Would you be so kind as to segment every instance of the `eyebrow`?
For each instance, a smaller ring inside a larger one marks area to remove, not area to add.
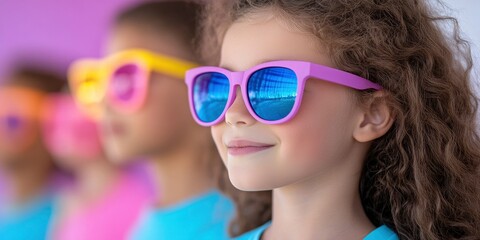
[[[286,60],[290,60],[288,59],[279,59],[275,60],[269,59],[261,59],[260,61],[256,61],[255,64],[248,68],[241,71],[245,71],[251,68],[256,66],[267,62],[277,61]],[[230,67],[227,63],[226,65],[220,64],[219,67],[230,71],[234,71],[232,67]]]

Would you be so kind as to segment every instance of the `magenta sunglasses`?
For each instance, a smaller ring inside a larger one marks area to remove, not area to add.
[[[197,123],[203,126],[214,126],[223,120],[226,112],[233,103],[236,97],[236,86],[240,87],[242,96],[249,112],[257,121],[267,124],[279,124],[284,123],[292,119],[298,111],[303,95],[306,80],[312,78],[337,84],[359,90],[366,90],[370,89],[381,90],[381,86],[359,76],[340,70],[314,63],[301,61],[273,61],[258,65],[245,71],[232,72],[222,68],[205,66],[191,69],[187,71],[185,81],[188,87],[190,107],[193,116]]]

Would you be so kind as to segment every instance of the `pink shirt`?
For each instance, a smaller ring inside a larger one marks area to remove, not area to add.
[[[148,202],[151,195],[142,182],[131,176],[123,176],[115,185],[103,198],[77,211],[74,215],[66,216],[61,222],[57,224],[52,235],[54,240],[97,240],[126,239],[133,226],[136,222],[141,211]]]

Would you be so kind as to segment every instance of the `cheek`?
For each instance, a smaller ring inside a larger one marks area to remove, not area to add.
[[[215,143],[217,149],[221,157],[223,162],[226,164],[227,156],[227,149],[225,145],[223,143],[222,138],[225,127],[225,125],[226,124],[222,123],[211,127],[211,131],[212,137]]]
[[[129,132],[126,136],[130,136],[133,145],[144,145],[151,142],[159,142],[162,138],[162,134],[164,135],[167,133],[168,127],[166,127],[168,119],[167,121],[159,114],[158,114],[156,109],[151,110],[147,109],[142,109],[136,113],[129,116],[128,117],[127,121],[125,121]]]
[[[347,131],[345,131],[345,127],[340,127],[340,122],[322,122],[318,121],[317,125],[313,124],[303,124],[300,126],[293,126],[289,128],[285,128],[278,132],[278,136],[282,139],[280,151],[279,155],[280,159],[279,163],[284,165],[292,170],[296,169],[300,171],[312,169],[316,166],[335,164],[338,159],[342,157],[342,152],[348,150],[344,147],[348,145],[349,139]]]
[[[187,90],[186,86],[177,79],[162,79],[154,78],[152,80],[144,110],[149,112],[153,122],[157,125],[164,125],[168,128],[177,125],[188,124],[193,121],[189,110]]]
[[[193,126],[196,126],[190,114],[187,101],[186,89],[177,82],[172,82],[180,80],[172,79],[157,79],[153,78],[151,83],[145,105],[135,113],[128,116],[128,126],[133,138],[141,143],[132,143],[135,144],[149,145],[149,148],[156,148],[174,143],[179,140],[188,135]]]
[[[299,177],[306,176],[323,171],[328,171],[342,164],[343,160],[346,159],[354,143],[352,133],[354,124],[353,120],[354,118],[353,113],[348,104],[337,103],[331,106],[327,105],[321,106],[317,103],[315,107],[310,107],[306,104],[304,111],[300,111],[296,118],[284,125],[271,127],[282,141],[279,154],[280,158],[278,163],[288,172],[286,176]]]
[[[144,130],[152,132],[165,133],[173,131],[177,129],[176,125],[182,122],[182,121],[175,112],[175,99],[173,99],[168,94],[161,90],[160,91],[156,90],[157,91],[150,91],[145,105],[134,114],[138,116],[133,123],[138,130]]]

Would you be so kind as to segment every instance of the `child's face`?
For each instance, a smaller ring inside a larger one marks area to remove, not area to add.
[[[296,116],[289,122],[277,125],[268,125],[257,122],[249,113],[238,90],[236,100],[226,113],[225,122],[212,127],[213,137],[229,173],[230,179],[237,188],[248,191],[268,190],[307,180],[316,177],[351,172],[352,166],[351,155],[355,146],[355,141],[351,134],[358,119],[359,113],[352,90],[348,88],[319,80],[309,79],[306,85],[301,107]],[[335,67],[314,36],[290,27],[279,19],[269,19],[267,15],[259,13],[252,20],[235,22],[228,30],[224,39],[221,55],[221,67],[236,71],[242,71],[266,61],[283,60],[297,60],[308,61]],[[263,146],[239,149],[226,147],[233,145],[254,145],[259,144]],[[353,163],[357,168],[362,163]]]
[[[105,114],[102,118],[102,136],[107,156],[113,160],[126,161],[134,158],[158,156],[175,148],[178,144],[195,125],[189,114],[187,91],[182,79],[178,79],[156,73],[152,73],[145,102],[142,107],[133,113],[126,113],[104,101]],[[108,45],[109,54],[132,48],[140,48],[179,58],[185,58],[189,56],[184,47],[178,43],[174,37],[168,34],[154,34],[135,26],[124,25],[116,28]]]
[[[57,163],[63,167],[71,170],[75,170],[91,162],[97,161],[103,158],[103,152],[99,137],[97,124],[92,120],[87,117],[77,108],[73,99],[68,95],[55,95],[50,97],[46,106],[43,124],[43,139],[47,147],[54,157]]]
[[[40,140],[39,122],[35,119],[31,119],[20,116],[11,115],[9,116],[0,116],[0,166],[4,164],[16,164],[13,162],[24,161],[21,159],[30,154],[27,153],[33,151],[32,149],[36,148],[41,145]]]
[[[0,168],[7,168],[19,166],[33,160],[39,161],[36,159],[29,159],[33,156],[47,152],[41,140],[40,119],[40,113],[44,97],[44,94],[32,89],[21,87],[10,86],[5,88],[0,88]]]

